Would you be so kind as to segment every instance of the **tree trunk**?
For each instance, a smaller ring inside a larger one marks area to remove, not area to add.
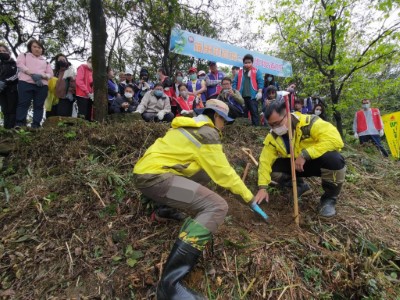
[[[92,35],[92,54],[93,76],[94,102],[94,120],[99,121],[104,121],[104,120],[108,114],[107,81],[105,51],[107,38],[105,17],[101,0],[90,0],[89,18]]]

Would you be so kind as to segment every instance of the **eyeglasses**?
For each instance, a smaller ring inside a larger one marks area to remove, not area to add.
[[[268,123],[271,128],[276,128],[281,126],[282,122],[286,117],[287,115],[285,114],[280,120],[271,124],[272,123]]]

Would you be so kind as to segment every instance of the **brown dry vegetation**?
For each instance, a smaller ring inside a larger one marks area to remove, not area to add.
[[[0,185],[0,298],[9,299],[153,299],[155,285],[160,275],[160,268],[165,261],[180,228],[180,223],[157,224],[150,221],[138,199],[140,195],[133,186],[131,173],[134,164],[152,142],[166,132],[168,125],[137,122],[120,122],[111,124],[65,125],[18,133],[1,132],[1,144],[15,143],[16,147],[2,162]],[[400,289],[400,207],[399,203],[400,177],[399,163],[380,158],[373,147],[347,146],[343,152],[348,164],[347,182],[339,200],[337,217],[326,221],[318,217],[317,205],[321,190],[317,177],[308,181],[313,187],[313,194],[300,201],[301,222],[300,230],[294,225],[288,191],[272,190],[270,203],[261,205],[270,217],[269,224],[262,223],[243,203],[230,193],[212,185],[231,204],[228,216],[204,254],[203,258],[187,279],[187,284],[212,299],[399,299]],[[259,155],[266,130],[236,124],[227,129],[224,136],[225,150],[230,161],[240,175],[248,161],[240,148],[244,146],[252,149],[255,156]],[[255,192],[257,173],[253,166],[246,181]]]

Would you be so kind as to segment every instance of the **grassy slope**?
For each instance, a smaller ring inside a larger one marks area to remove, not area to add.
[[[160,274],[160,270],[178,233],[180,224],[175,222],[166,224],[152,223],[139,202],[139,194],[133,187],[131,171],[135,162],[152,142],[166,131],[168,125],[136,123],[47,128],[35,132],[15,134],[2,132],[1,142],[16,141],[17,147],[3,162],[0,194],[0,296],[21,299],[59,299],[78,297],[82,299],[144,299],[151,296]],[[313,194],[300,202],[301,225],[299,230],[293,224],[289,193],[275,190],[269,204],[262,204],[270,217],[270,224],[264,224],[232,194],[212,185],[231,205],[225,222],[214,237],[213,246],[208,248],[203,259],[187,279],[187,284],[213,299],[394,299],[399,295],[400,253],[399,163],[382,159],[372,147],[346,146],[343,152],[347,159],[348,169],[347,181],[339,200],[337,217],[330,220],[320,219],[316,211],[321,190],[318,177],[308,181],[313,187]],[[256,129],[245,126],[232,125],[225,133],[225,151],[238,173],[242,174],[247,159],[239,149],[244,146],[252,148],[255,157],[259,155],[266,132],[263,128]],[[254,192],[256,188],[256,169],[252,167],[247,182]]]

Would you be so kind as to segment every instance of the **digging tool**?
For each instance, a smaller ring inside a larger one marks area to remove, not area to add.
[[[262,217],[265,222],[267,222],[268,216],[260,207],[256,202],[252,202],[250,206],[253,211]],[[245,154],[249,156],[253,163],[257,166],[258,166],[258,162],[257,161],[252,154],[252,153],[251,149],[243,147],[242,150]],[[247,163],[242,179],[243,182],[246,177],[248,172],[248,171],[251,165],[251,163]]]
[[[294,209],[294,214],[295,222],[299,227],[299,212],[298,205],[297,184],[296,176],[295,163],[294,153],[293,138],[292,123],[290,110],[289,101],[288,97],[285,97],[286,110],[287,118],[287,123],[289,139],[290,149],[291,172],[292,178],[293,195]],[[283,96],[285,96],[289,94],[287,91]]]

